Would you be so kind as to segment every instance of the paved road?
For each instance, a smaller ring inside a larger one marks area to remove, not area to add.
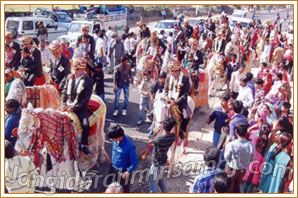
[[[286,31],[288,26],[288,22],[292,20],[293,22],[293,10],[289,10],[283,9],[281,10],[276,11],[272,10],[271,12],[267,12],[257,13],[255,15],[255,19],[261,19],[262,22],[266,21],[264,20],[269,20],[273,23],[277,18],[277,13],[281,14],[280,15],[280,21],[284,21],[282,23],[282,31]],[[288,19],[287,17],[287,11],[289,15]]]

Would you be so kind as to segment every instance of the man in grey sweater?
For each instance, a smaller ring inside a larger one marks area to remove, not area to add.
[[[121,62],[121,57],[125,55],[124,45],[122,41],[120,39],[118,35],[116,33],[115,38],[115,42],[111,43],[110,50],[110,52],[114,58],[114,63],[115,65],[119,65]],[[111,69],[113,69],[112,67]]]

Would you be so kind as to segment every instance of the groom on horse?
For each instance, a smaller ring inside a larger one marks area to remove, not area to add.
[[[189,78],[182,73],[181,69],[181,65],[179,61],[174,61],[169,64],[168,68],[170,72],[170,76],[166,79],[165,86],[165,92],[168,98],[168,103],[175,104],[178,106],[179,111],[179,115],[181,119],[181,125],[179,133],[179,135],[181,139],[185,139],[185,133],[190,119],[187,112],[188,96],[190,92],[190,85]]]
[[[75,61],[73,66],[74,68],[75,74],[70,74],[67,79],[63,90],[61,94],[62,102],[63,104],[62,111],[74,112],[78,117],[83,130],[79,147],[82,152],[87,155],[91,152],[88,147],[88,138],[90,130],[89,122],[88,117],[88,103],[91,97],[93,88],[93,80],[84,72],[86,68],[86,61],[83,59],[79,59]]]

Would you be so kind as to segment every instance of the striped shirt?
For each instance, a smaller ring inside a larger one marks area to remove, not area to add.
[[[200,173],[195,179],[193,188],[192,193],[213,193],[214,191],[212,183],[213,181],[213,177],[217,174],[222,172],[222,170],[218,168],[214,167],[212,168],[208,168],[200,171]]]
[[[155,146],[153,160],[153,165],[157,166],[164,165],[167,163],[167,153],[169,149],[175,140],[175,134],[173,133],[169,133],[171,134],[163,135],[159,136],[152,140],[152,142]]]

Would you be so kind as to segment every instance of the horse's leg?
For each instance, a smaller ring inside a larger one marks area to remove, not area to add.
[[[56,192],[56,188],[58,185],[58,175],[59,167],[59,163],[51,154],[50,157],[52,164],[52,185],[50,186],[51,192],[51,193],[55,193]]]
[[[105,143],[104,125],[106,117],[106,107],[104,103],[102,101],[103,109],[103,113],[99,119],[99,121],[97,123],[97,127],[96,129],[99,136],[98,144],[99,144],[100,151],[101,155],[100,158],[100,162],[103,163],[104,163],[107,159],[110,164],[111,160],[104,147]]]
[[[215,89],[214,91],[215,87],[215,82],[216,78],[214,79],[213,80],[214,73],[212,76],[212,72],[209,76],[209,84],[210,82],[209,87],[209,94],[210,96],[214,96],[215,94]]]
[[[71,159],[70,152],[71,152],[70,149],[72,148],[71,145],[68,144],[72,144],[70,142],[66,142],[66,144],[64,146],[63,155],[65,156],[66,160],[66,164],[68,168],[68,172],[70,176],[75,176],[75,160],[73,159]]]

